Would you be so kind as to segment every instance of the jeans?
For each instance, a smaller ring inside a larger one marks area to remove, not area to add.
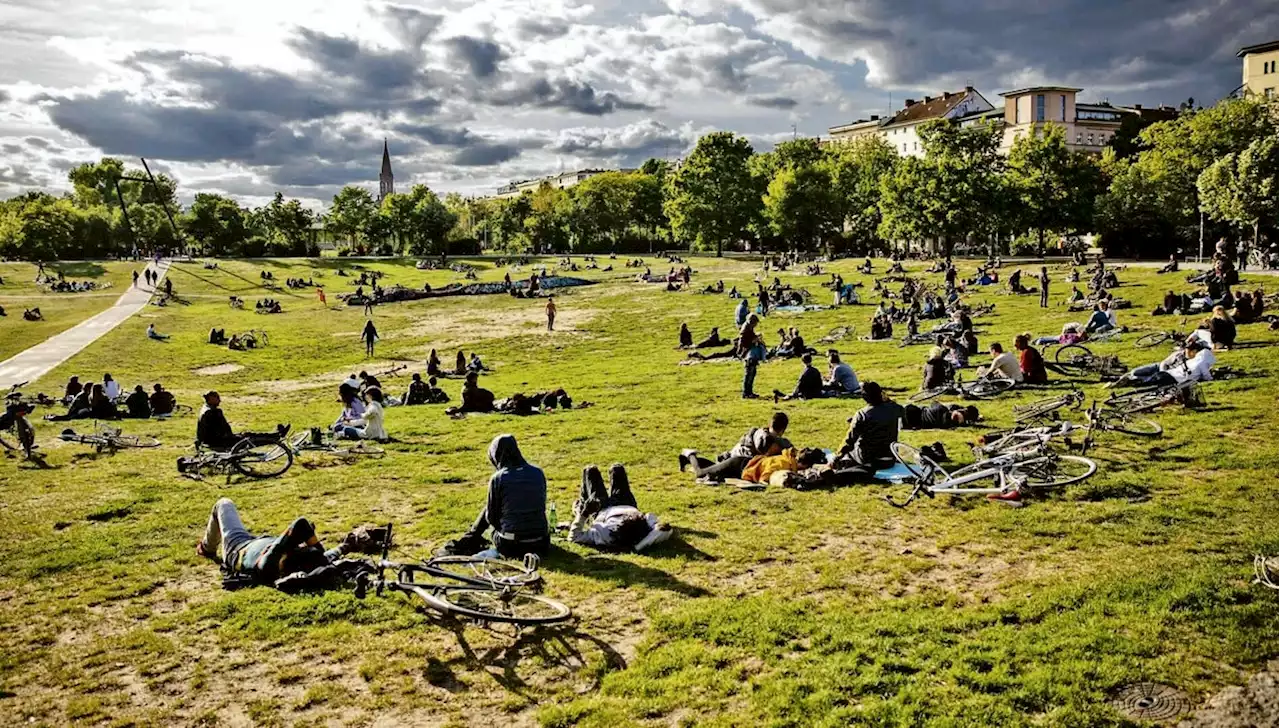
[[[350,426],[344,426],[339,436],[343,439],[347,439],[358,440],[362,438],[363,432],[361,429]]]
[[[1048,302],[1049,294],[1047,286],[1042,286],[1040,293],[1040,307],[1044,308],[1048,308]]]
[[[496,558],[500,556],[515,559],[522,559],[526,553],[535,553],[543,557],[548,553],[550,546],[550,535],[548,534],[539,539],[525,540],[510,540],[498,537],[496,527],[493,540],[494,546],[474,555],[481,558]],[[461,542],[481,540],[490,527],[487,517],[487,506],[482,506],[476,520],[458,540]]]
[[[746,397],[754,394],[753,386],[756,376],[759,361],[753,358],[748,358],[744,360],[744,373],[742,387],[742,396]]]
[[[721,481],[728,478],[737,478],[741,476],[744,468],[750,461],[750,457],[723,455],[717,463],[698,456],[693,464],[693,470],[696,477]]]
[[[1176,383],[1176,379],[1167,372],[1161,371],[1158,364],[1148,364],[1135,369],[1129,374],[1132,378],[1138,381],[1139,385],[1167,385]]]
[[[222,549],[222,558],[254,538],[245,528],[238,514],[235,504],[228,498],[221,498],[213,506],[202,543],[209,553],[217,554],[220,546]]]
[[[1037,345],[1054,345],[1059,343],[1059,337],[1053,336],[1044,336],[1036,338],[1033,343]]]
[[[623,465],[616,463],[610,467],[609,478],[609,491],[606,492],[604,481],[597,466],[591,465],[584,467],[579,499],[584,502],[595,500],[600,504],[602,510],[614,506],[624,506],[639,507],[629,485],[629,480]]]

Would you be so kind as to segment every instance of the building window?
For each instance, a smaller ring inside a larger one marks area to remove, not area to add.
[[[1061,105],[1060,116],[1061,121],[1066,122],[1066,95],[1064,94],[1060,96]]]
[[[1094,143],[1094,136],[1091,132],[1087,136],[1087,141],[1088,145],[1092,146]]]
[[[1020,124],[1020,99],[1015,100],[1015,124]]]
[[[1036,97],[1036,102],[1035,121],[1045,121],[1045,95],[1039,93]]]
[[[1269,100],[1276,98],[1276,90],[1274,87],[1264,88],[1264,97]]]
[[[1076,144],[1078,145],[1083,143],[1083,133],[1081,132],[1077,132],[1076,140]]]

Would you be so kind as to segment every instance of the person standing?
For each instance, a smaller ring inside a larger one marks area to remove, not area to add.
[[[1039,277],[1040,287],[1040,301],[1039,306],[1042,308],[1048,308],[1049,292],[1049,284],[1050,280],[1047,271],[1047,266],[1042,266]]]
[[[372,320],[368,319],[361,335],[361,337],[365,344],[367,358],[374,356],[374,347],[375,343],[379,338],[377,330]]]
[[[132,273],[132,279],[133,287],[138,287],[139,274],[135,269]]]
[[[758,398],[753,388],[758,366],[761,361],[765,358],[766,352],[763,342],[756,331],[756,327],[759,323],[759,317],[755,314],[751,314],[740,330],[739,335],[738,351],[744,363],[744,373],[742,387],[742,399],[754,399]]]
[[[549,296],[546,307],[547,325],[547,330],[550,332],[554,330],[554,321],[556,316],[557,310],[554,300],[554,296]]]
[[[318,298],[323,307],[324,306],[327,307],[327,300],[326,295],[323,288],[317,287],[316,290]]]

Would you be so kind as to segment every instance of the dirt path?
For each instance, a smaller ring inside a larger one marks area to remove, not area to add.
[[[128,289],[113,306],[58,334],[0,363],[0,387],[7,389],[15,384],[36,380],[122,323],[147,305],[156,288],[140,285]],[[158,282],[163,279],[169,267],[167,259],[156,266],[160,275]]]

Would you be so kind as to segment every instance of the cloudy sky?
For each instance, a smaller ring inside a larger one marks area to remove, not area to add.
[[[1150,104],[1216,100],[1239,84],[1238,47],[1276,38],[1279,15],[1275,0],[524,0],[366,2],[354,0],[3,0],[0,20],[0,198],[33,188],[64,189],[66,169],[101,156],[146,157],[180,180],[184,201],[200,191],[219,191],[256,205],[278,190],[320,204],[346,183],[376,188],[382,140],[389,139],[398,188],[422,182],[438,191],[485,195],[504,182],[584,167],[634,166],[650,156],[679,157],[703,131],[726,128],[747,135],[760,150],[793,134],[819,135],[832,125],[901,106],[902,99],[975,85],[992,101],[1001,90],[1041,83],[1083,86],[1083,99]]]

